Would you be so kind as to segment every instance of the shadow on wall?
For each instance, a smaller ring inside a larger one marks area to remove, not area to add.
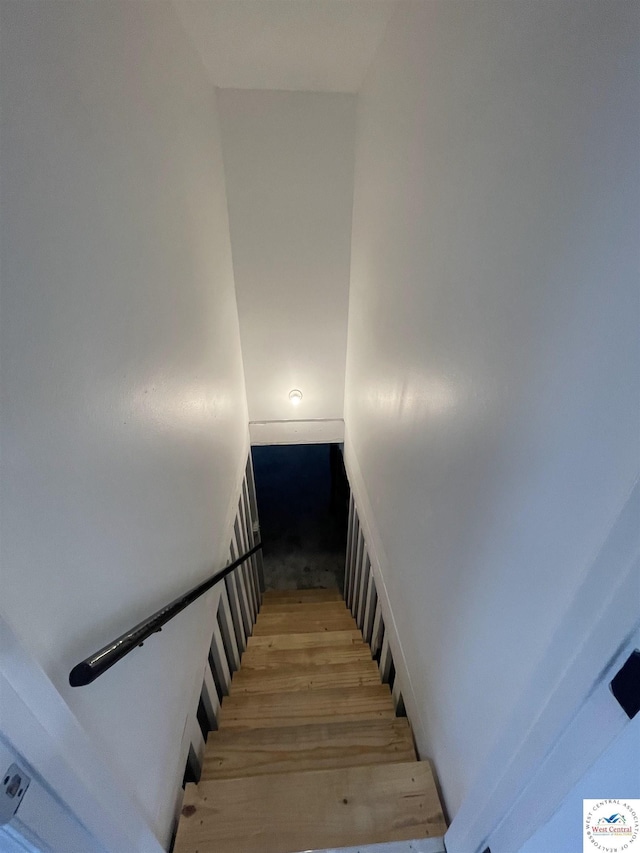
[[[316,445],[255,446],[252,451],[264,560],[265,583],[268,589],[343,588],[349,491],[340,445]]]

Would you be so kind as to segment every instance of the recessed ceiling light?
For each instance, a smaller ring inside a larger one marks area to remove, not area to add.
[[[297,389],[290,390],[289,396],[290,402],[295,406],[299,405],[301,401],[303,396],[301,391]]]

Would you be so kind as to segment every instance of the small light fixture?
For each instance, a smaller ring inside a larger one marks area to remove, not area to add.
[[[297,406],[299,405],[301,401],[303,396],[301,391],[297,389],[290,390],[289,397],[292,405]]]

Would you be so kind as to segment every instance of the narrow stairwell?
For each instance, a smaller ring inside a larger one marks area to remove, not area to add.
[[[174,853],[283,853],[442,836],[447,829],[429,764],[417,760],[408,719],[396,717],[389,686],[381,683],[378,668],[339,592],[328,590],[267,592],[238,672],[234,674],[229,695],[223,699],[218,731],[209,734],[199,785],[187,784]]]

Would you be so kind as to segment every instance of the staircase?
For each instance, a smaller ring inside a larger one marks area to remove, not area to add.
[[[174,853],[283,853],[442,836],[446,826],[429,764],[417,761],[408,719],[396,717],[389,687],[381,683],[378,668],[339,592],[330,590],[267,591],[239,670],[234,674],[229,695],[223,699],[218,730],[209,734],[199,785],[187,784]]]

